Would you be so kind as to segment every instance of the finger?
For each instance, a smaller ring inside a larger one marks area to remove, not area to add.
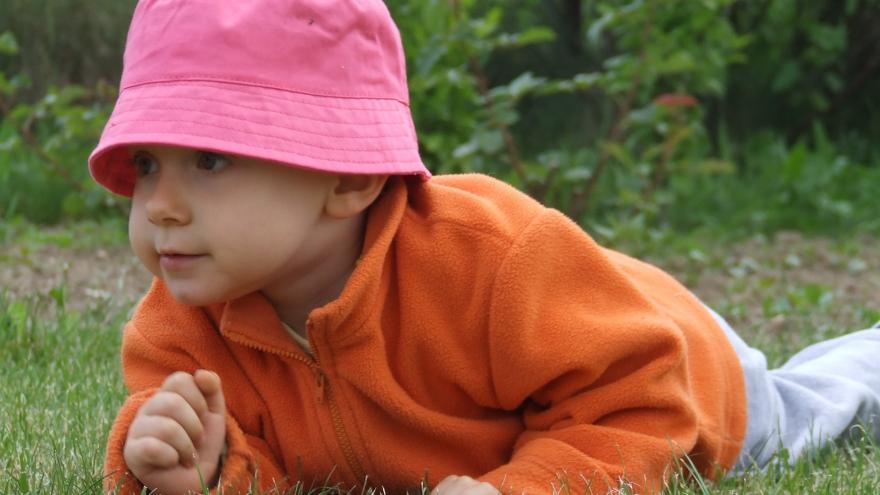
[[[479,494],[480,493],[486,495],[500,495],[501,492],[493,485],[485,482],[479,482],[475,488]]]
[[[450,488],[459,480],[459,476],[454,475],[450,475],[445,478],[432,490],[431,495],[439,495],[450,492]]]
[[[446,478],[432,491],[432,495],[459,495],[463,494],[472,495],[498,495],[500,492],[491,484],[477,480],[468,476],[461,476],[451,475]]]
[[[205,370],[197,370],[194,376],[195,381],[206,400],[207,404],[207,409],[211,412],[222,415],[225,414],[225,401],[222,389],[222,385],[219,375],[211,371]]]
[[[162,390],[175,392],[182,396],[191,406],[198,416],[202,414],[207,410],[207,403],[203,394],[197,384],[193,375],[185,372],[175,372],[167,377],[163,383],[161,388]]]
[[[181,465],[190,466],[194,464],[194,458],[195,448],[193,440],[179,423],[168,417],[145,415],[131,425],[129,437],[130,441],[153,438],[169,446],[177,452],[178,461]]]
[[[170,445],[154,437],[145,436],[147,437],[131,438],[125,444],[123,455],[127,466],[134,472],[142,471],[146,469],[166,469],[176,467],[179,463],[180,459],[178,451]]]
[[[204,429],[203,424],[199,416],[188,401],[178,393],[171,391],[160,390],[142,406],[141,414],[153,416],[159,416],[169,418],[178,423],[185,431],[194,442],[202,436]]]

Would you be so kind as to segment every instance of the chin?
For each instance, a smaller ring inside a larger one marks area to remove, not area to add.
[[[174,299],[182,304],[201,307],[224,302],[230,299],[229,298],[214,294],[207,294],[183,288],[175,288],[172,284],[169,289]]]

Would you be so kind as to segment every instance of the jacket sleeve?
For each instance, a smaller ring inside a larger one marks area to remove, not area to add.
[[[619,488],[625,479],[637,494],[660,492],[667,469],[694,446],[697,436],[697,418],[690,396],[685,360],[686,346],[682,331],[647,298],[579,227],[557,212],[548,209],[535,218],[511,247],[497,275],[490,312],[490,363],[497,400],[503,409],[522,410],[525,430],[516,441],[510,462],[480,477],[507,493],[567,493],[566,484],[572,493],[602,493]]]
[[[125,495],[142,493],[143,485],[126,466],[123,455],[123,451],[129,428],[139,409],[158,389],[167,376],[176,371],[186,371],[191,373],[200,368],[211,369],[211,365],[173,345],[164,348],[152,343],[130,321],[124,332],[122,353],[124,378],[130,394],[118,413],[109,436],[104,468],[104,492]],[[266,491],[274,487],[284,488],[284,474],[264,440],[258,437],[244,433],[235,418],[234,412],[227,404],[226,439],[227,447],[217,486],[211,487],[211,492],[228,494],[245,493],[255,485]],[[214,370],[219,372],[222,380],[222,370]]]

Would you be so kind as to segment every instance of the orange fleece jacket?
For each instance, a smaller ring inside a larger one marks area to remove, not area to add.
[[[311,313],[306,331],[316,359],[305,353],[286,332],[267,300],[259,293],[201,309],[176,303],[160,280],[155,281],[124,331],[123,364],[125,381],[130,393],[111,430],[105,466],[108,490],[124,481],[124,493],[137,493],[141,486],[126,468],[122,454],[126,433],[138,408],[172,371],[210,369],[221,375],[228,411],[228,454],[220,475],[226,493],[246,491],[251,482],[265,488],[301,480],[305,483],[382,484],[391,494],[417,487],[426,477],[431,486],[452,473],[486,480],[506,492],[550,493],[563,477],[576,493],[603,493],[627,478],[639,494],[659,491],[672,463],[686,452],[700,470],[709,475],[732,464],[739,451],[746,423],[744,382],[737,358],[723,332],[695,296],[659,269],[601,247],[564,215],[542,206],[511,187],[482,175],[436,177],[424,184],[394,178],[370,212],[362,257],[339,299]]]

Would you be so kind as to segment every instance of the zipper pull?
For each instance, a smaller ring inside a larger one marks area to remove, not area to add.
[[[323,403],[326,395],[326,378],[324,374],[318,367],[314,368],[316,381],[316,400],[319,404]]]

